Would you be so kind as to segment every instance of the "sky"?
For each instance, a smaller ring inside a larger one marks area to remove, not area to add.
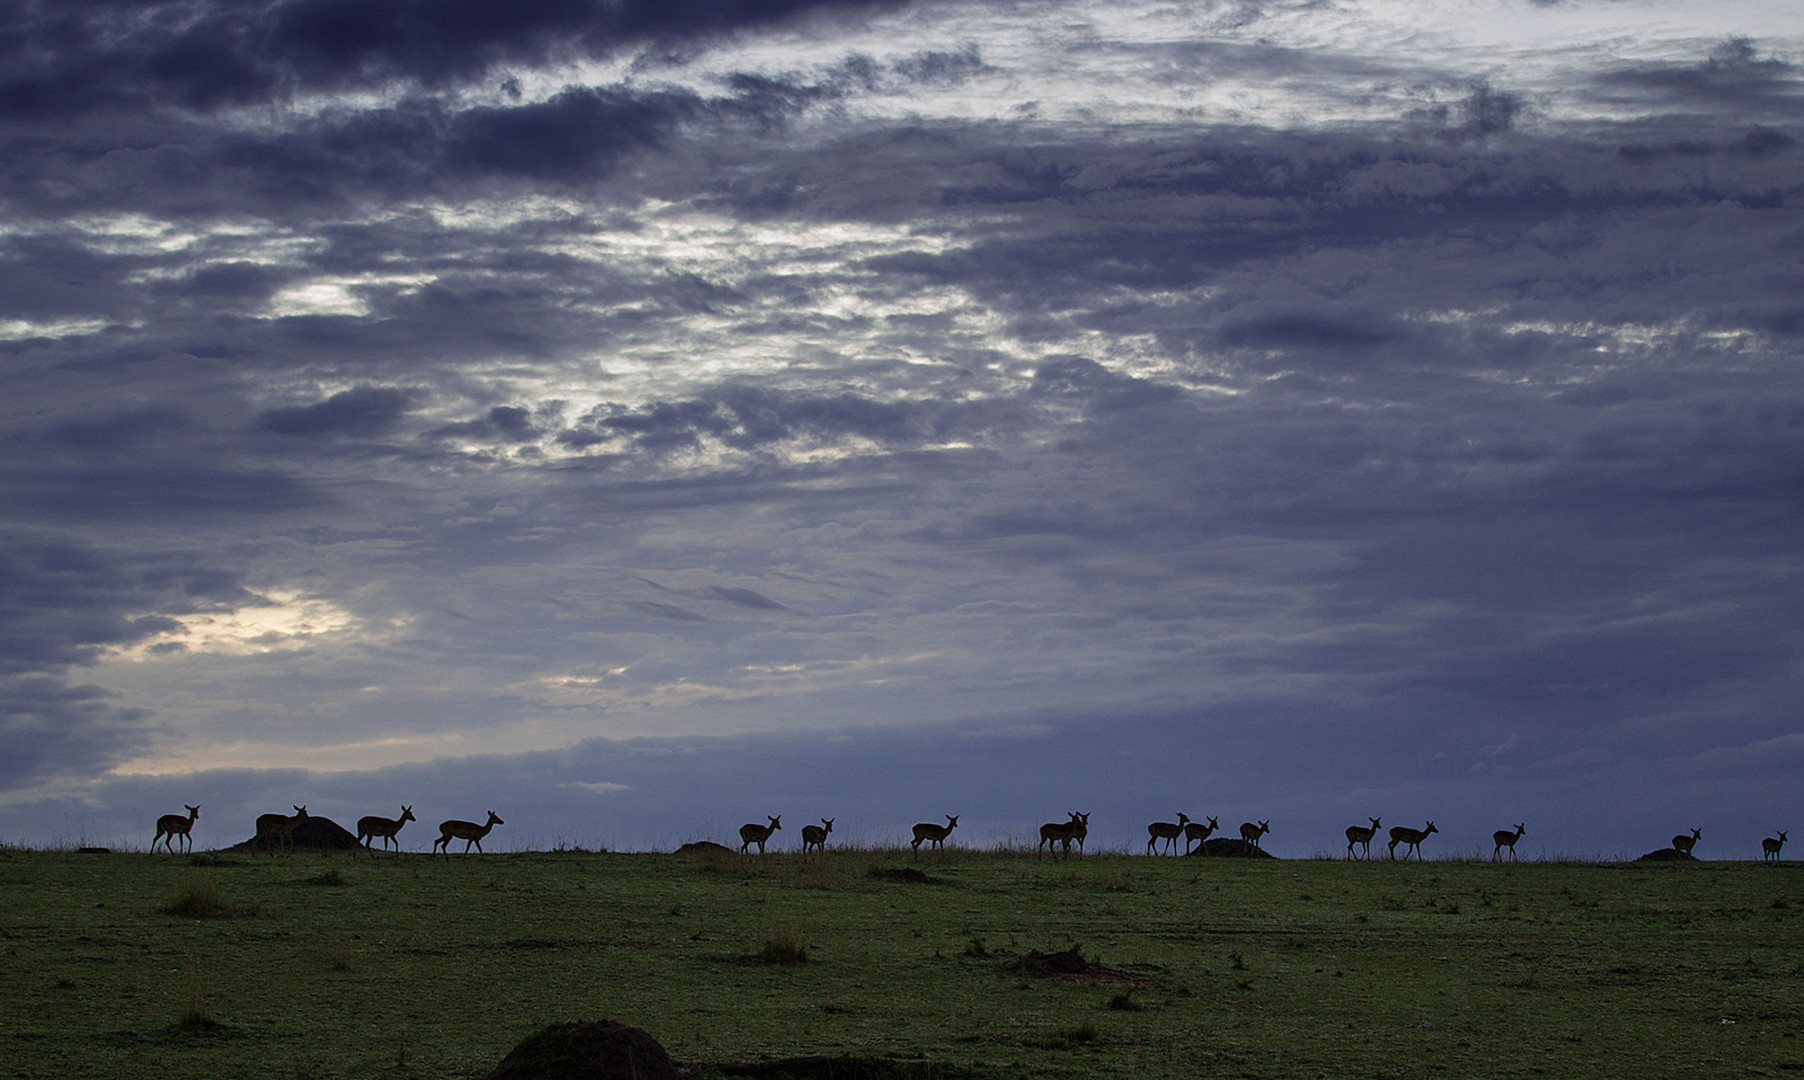
[[[913,0],[90,0],[0,1],[0,844],[148,846],[156,817],[198,803],[197,848],[248,838],[256,814],[298,805],[341,822],[414,808],[402,846],[426,851],[442,818],[504,817],[487,847],[664,850],[781,815],[780,848],[821,817],[850,845],[905,842],[911,823],[960,816],[953,844],[1033,843],[1039,823],[1089,811],[1094,846],[1139,851],[1152,820],[1269,821],[1274,854],[1341,855],[1347,824],[1438,825],[1428,854],[1490,854],[1490,833],[1524,823],[1524,856],[1634,856],[1698,827],[1700,857],[1757,858],[1760,838],[1804,821],[1804,17],[1793,0]]]

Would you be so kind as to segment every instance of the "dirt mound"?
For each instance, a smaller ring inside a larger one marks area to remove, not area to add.
[[[875,879],[908,883],[933,884],[940,883],[941,879],[935,878],[914,867],[872,867],[869,872],[869,876]]]
[[[1047,954],[1032,950],[1015,962],[1014,967],[1025,974],[1042,976],[1055,975],[1086,975],[1092,973],[1094,966],[1084,959],[1076,947],[1068,950]]]
[[[1267,858],[1276,858],[1269,853],[1242,840],[1236,839],[1218,838],[1208,840],[1191,851],[1191,856],[1220,857]]]
[[[348,851],[359,847],[356,836],[328,818],[317,816],[311,816],[298,824],[293,834],[293,850],[330,851]],[[262,852],[264,847],[254,836],[223,850],[237,852]],[[276,841],[276,850],[281,850],[280,842]]]
[[[1693,855],[1670,847],[1649,852],[1634,861],[1640,862],[1679,861],[1698,861]]]
[[[710,841],[698,841],[685,844],[676,849],[675,854],[694,854],[719,853],[736,854],[735,849]]]
[[[1143,982],[1141,978],[1127,972],[1087,961],[1075,946],[1065,951],[1048,953],[1032,950],[1015,960],[1004,963],[1002,969],[1026,976],[1096,984],[1134,986]]]
[[[605,1019],[598,1021],[554,1024],[520,1042],[484,1080],[681,1080],[682,1074],[661,1045],[646,1031]]]

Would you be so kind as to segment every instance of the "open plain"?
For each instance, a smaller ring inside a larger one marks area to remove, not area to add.
[[[452,858],[300,854],[290,857],[0,852],[0,1078],[126,1077],[259,1078],[482,1077],[522,1038],[555,1021],[607,1018],[645,1028],[701,1076],[715,1063],[809,1055],[922,1062],[962,1077],[1619,1077],[1804,1075],[1804,876],[1796,864],[1407,863],[1097,856],[1056,861],[1018,852],[829,851],[823,857],[535,852]]]

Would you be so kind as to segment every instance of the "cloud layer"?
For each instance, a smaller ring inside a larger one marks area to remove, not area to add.
[[[0,794],[16,836],[119,830],[196,790],[216,805],[396,798],[534,787],[534,834],[653,846],[777,812],[784,793],[874,838],[970,805],[973,836],[1026,835],[1040,818],[1095,806],[1123,840],[1175,809],[1273,820],[1276,846],[1307,855],[1368,815],[1554,827],[1577,850],[1627,852],[1709,819],[1749,833],[1776,827],[1796,758],[1804,419],[1800,40],[1781,11],[1501,3],[1425,34],[1395,5],[1061,6],[1061,21],[1009,4],[348,4],[309,2],[7,7],[0,95],[0,378],[6,382],[0,542]]]

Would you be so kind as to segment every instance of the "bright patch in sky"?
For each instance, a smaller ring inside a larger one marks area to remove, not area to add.
[[[265,590],[262,603],[216,613],[186,614],[172,618],[180,626],[118,651],[120,658],[142,661],[176,658],[183,654],[246,657],[308,648],[325,642],[372,638],[369,625],[332,599],[304,595],[296,590]],[[393,633],[394,625],[383,629],[383,633]]]

